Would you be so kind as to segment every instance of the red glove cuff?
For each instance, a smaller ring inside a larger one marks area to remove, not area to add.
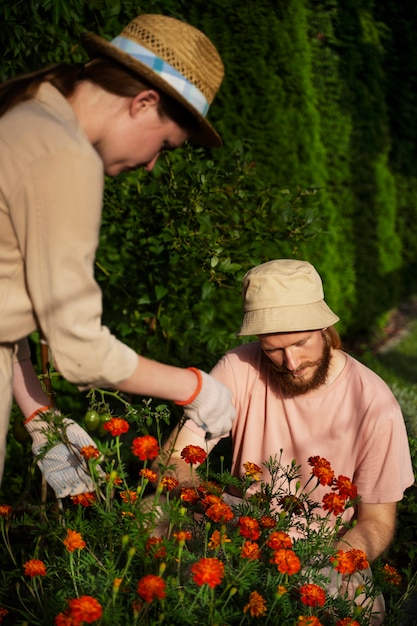
[[[191,396],[187,400],[183,401],[175,401],[175,404],[181,406],[187,405],[193,402],[200,392],[202,387],[203,381],[201,373],[199,369],[192,367],[187,368],[187,369],[195,373],[198,379],[197,387]]]

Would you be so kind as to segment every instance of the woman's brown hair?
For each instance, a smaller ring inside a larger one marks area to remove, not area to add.
[[[8,80],[0,85],[0,118],[20,103],[32,99],[43,82],[49,82],[53,85],[67,98],[72,95],[79,81],[88,80],[97,85],[106,91],[121,97],[133,97],[144,90],[153,89],[152,85],[142,80],[134,73],[115,61],[104,57],[99,57],[84,65],[60,63]],[[158,90],[160,95],[159,114],[170,118],[192,136],[197,128],[197,121],[188,111],[173,99]]]

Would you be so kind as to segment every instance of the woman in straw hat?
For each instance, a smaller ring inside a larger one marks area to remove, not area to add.
[[[100,228],[104,174],[111,176],[140,167],[151,170],[162,150],[173,149],[190,139],[204,145],[219,146],[220,138],[205,117],[223,78],[223,65],[215,48],[203,33],[186,23],[162,15],[142,15],[136,18],[110,43],[91,33],[84,34],[83,43],[91,59],[84,67],[59,64],[0,84],[0,349],[0,481],[4,464],[6,437],[11,406],[14,353],[14,394],[26,418],[26,426],[32,436],[34,453],[45,442],[39,413],[48,408],[24,348],[24,337],[37,329],[41,330],[64,377],[80,387],[104,386],[130,393],[170,399],[184,406],[186,414],[213,436],[229,431],[234,414],[228,390],[204,372],[193,368],[181,369],[156,362],[135,353],[101,325],[101,292],[94,279],[93,266]],[[90,484],[63,445],[54,447],[39,464],[46,479],[60,496],[87,490]],[[73,422],[66,431],[74,445],[88,445],[88,435]]]

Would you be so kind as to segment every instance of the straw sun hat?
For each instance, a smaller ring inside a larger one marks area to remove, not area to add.
[[[256,267],[247,272],[243,279],[243,302],[244,316],[238,336],[256,335],[294,332],[323,329],[336,323],[339,319],[331,310],[325,302],[321,278],[313,266],[305,261],[289,259],[281,259],[267,262]]]
[[[109,42],[90,32],[82,34],[82,43],[90,57],[105,56],[114,59],[138,75],[153,86],[170,96],[186,108],[199,123],[199,129],[192,138],[202,145],[213,146],[221,146],[221,140],[218,134],[206,119],[207,112],[221,84],[224,74],[224,67],[217,50],[206,36],[193,26],[173,18],[161,15],[143,14],[132,20],[119,35]]]

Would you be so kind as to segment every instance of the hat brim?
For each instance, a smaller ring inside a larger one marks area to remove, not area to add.
[[[314,303],[301,305],[253,310],[245,312],[240,330],[236,335],[239,336],[247,336],[279,333],[298,332],[323,329],[336,323],[339,321],[339,317],[335,315],[324,301],[320,301]]]
[[[137,74],[153,86],[159,89],[178,102],[189,111],[196,120],[198,124],[198,128],[192,135],[191,140],[203,146],[212,147],[221,147],[222,141],[219,135],[206,118],[199,113],[189,102],[170,85],[155,72],[140,61],[136,60],[128,54],[120,50],[107,41],[98,36],[94,33],[86,32],[81,34],[81,42],[90,57],[104,56],[114,59],[126,67],[131,71]]]

